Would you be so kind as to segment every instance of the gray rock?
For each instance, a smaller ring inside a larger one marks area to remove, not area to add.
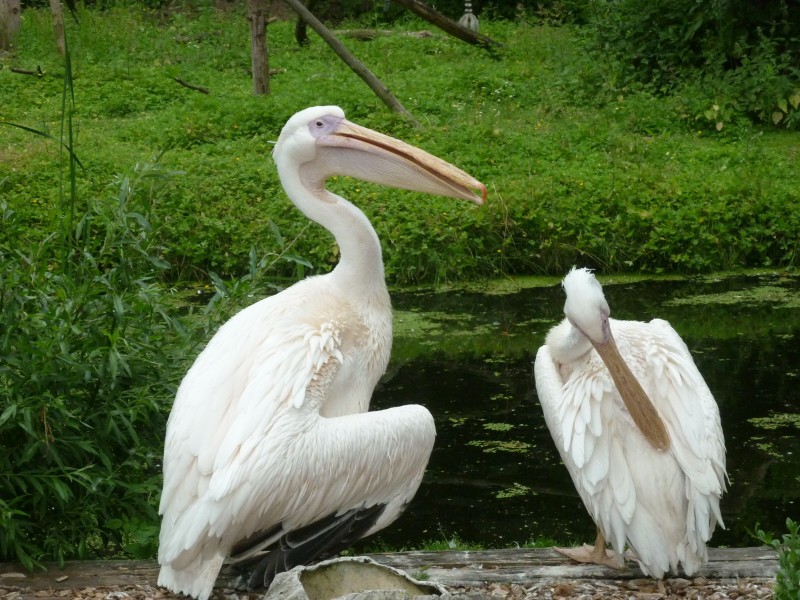
[[[434,582],[425,582],[414,579],[401,570],[380,564],[367,557],[342,557],[321,562],[311,566],[301,566],[277,575],[264,596],[264,600],[415,600],[438,600],[446,591],[444,587]]]

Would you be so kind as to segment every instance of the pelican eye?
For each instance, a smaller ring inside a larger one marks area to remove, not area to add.
[[[335,134],[338,127],[343,120],[332,115],[326,115],[309,121],[307,126],[308,130],[315,139],[328,134]]]

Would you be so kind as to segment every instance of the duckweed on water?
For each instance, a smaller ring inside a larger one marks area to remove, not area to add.
[[[508,431],[515,427],[513,424],[505,423],[483,423],[483,428],[492,431]]]
[[[789,288],[772,285],[761,286],[729,291],[717,294],[702,294],[681,298],[675,298],[668,300],[663,304],[676,306],[685,305],[729,305],[763,303],[768,303],[776,308],[800,308],[800,297]]]
[[[503,490],[499,492],[495,495],[496,498],[501,499],[523,496],[531,493],[531,488],[527,486],[515,482],[512,487]]]
[[[760,437],[754,437],[750,439],[754,447],[771,457],[776,459],[780,459],[782,455],[780,451],[776,447],[772,440],[766,440],[766,438]]]
[[[528,443],[515,440],[504,441],[492,440],[472,440],[466,443],[468,445],[482,448],[484,453],[491,453],[502,452],[527,454],[532,445]]]
[[[781,413],[763,417],[756,417],[748,419],[748,422],[759,428],[767,430],[774,430],[786,427],[793,427],[800,430],[800,414],[792,413]]]

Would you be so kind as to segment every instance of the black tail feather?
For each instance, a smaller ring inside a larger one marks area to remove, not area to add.
[[[248,586],[252,589],[267,588],[278,573],[289,570],[299,565],[305,565],[329,558],[351,545],[366,535],[384,511],[386,505],[380,504],[369,507],[351,510],[340,515],[331,515],[302,528],[288,532],[281,537],[277,546],[269,549],[266,555],[259,555],[236,566],[247,568],[254,564],[248,578]]]

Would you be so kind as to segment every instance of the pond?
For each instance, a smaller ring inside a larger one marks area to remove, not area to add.
[[[395,548],[418,548],[427,542],[457,539],[487,547],[508,547],[545,537],[561,544],[594,542],[594,527],[577,494],[547,430],[535,390],[531,363],[549,328],[563,318],[564,296],[557,279],[511,280],[482,288],[394,293],[395,337],[392,362],[373,398],[372,409],[419,402],[429,408],[437,421],[438,438],[424,481],[406,513],[376,539]],[[758,525],[775,534],[785,533],[785,519],[800,517],[800,276],[774,273],[756,275],[642,280],[600,277],[614,318],[635,320],[666,319],[681,334],[718,403],[726,440],[730,487],[721,504],[726,530],[716,529],[711,546],[757,546],[750,534]]]

